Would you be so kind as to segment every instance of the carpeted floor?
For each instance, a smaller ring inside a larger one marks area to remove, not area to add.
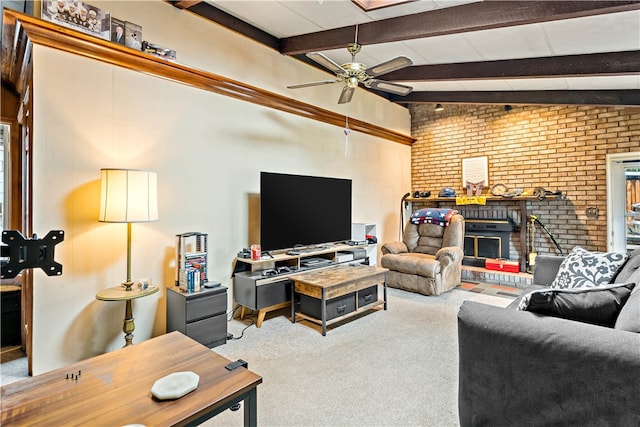
[[[497,306],[507,306],[513,299],[513,288],[466,282],[459,287],[439,296],[427,296],[388,288],[388,310],[371,311],[330,329],[325,337],[321,335],[319,326],[308,322],[290,323],[287,309],[269,314],[262,327],[257,329],[250,318],[243,321],[231,320],[228,330],[237,338],[213,350],[232,360],[242,359],[248,362],[249,368],[263,377],[263,382],[258,388],[258,426],[458,426],[457,401],[458,366],[457,313],[459,306],[467,299]],[[18,380],[26,374],[26,358],[0,365],[2,385]],[[209,426],[242,425],[243,415],[241,411],[225,411],[202,425]]]
[[[513,298],[460,289],[456,289],[439,296],[426,296],[389,288],[388,310],[372,312],[333,328],[323,337],[316,325],[307,322],[291,323],[285,311],[268,316],[260,330],[252,325],[243,332],[243,337],[216,348],[217,352],[232,360],[242,359],[248,362],[249,368],[263,377],[263,383],[258,388],[258,425],[266,426],[458,426],[457,385],[458,381],[457,310],[464,300],[472,300],[498,306],[507,306]],[[241,425],[243,412],[225,411],[203,425],[210,426]],[[249,324],[234,320],[229,323],[229,331],[236,337]]]

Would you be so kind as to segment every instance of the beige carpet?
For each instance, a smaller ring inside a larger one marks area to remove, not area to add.
[[[458,426],[457,401],[457,310],[464,300],[473,300],[504,307],[513,300],[504,296],[496,296],[456,289],[439,296],[425,296],[389,288],[389,306],[387,311],[375,311],[331,329],[324,338],[316,327],[304,322],[292,324],[284,311],[267,318],[260,330],[253,325],[245,330],[242,338],[213,349],[231,360],[242,359],[248,362],[249,368],[263,377],[263,383],[258,388],[258,426]],[[206,426],[241,425],[243,412],[227,411],[206,422]],[[249,324],[234,320],[229,323],[229,331],[236,337]]]

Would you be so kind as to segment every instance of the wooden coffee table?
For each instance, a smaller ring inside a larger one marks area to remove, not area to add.
[[[362,265],[343,265],[335,267],[301,273],[291,276],[294,281],[292,288],[291,318],[294,324],[296,320],[296,316],[322,325],[322,335],[326,336],[327,325],[340,321],[378,306],[382,305],[385,311],[387,307],[387,297],[386,274],[388,269]],[[327,321],[327,302],[332,299],[354,293],[354,307],[345,314]],[[320,300],[321,308],[321,317],[317,318],[301,313],[296,312],[295,298],[296,294],[308,296]],[[383,288],[383,299],[374,301],[358,307],[358,292],[381,284]]]
[[[172,332],[155,338],[33,377],[4,386],[0,388],[1,408],[1,425],[81,426],[120,426],[137,423],[148,426],[197,425],[244,400],[244,426],[257,426],[257,387],[262,381],[261,377],[242,366],[229,371],[224,367],[231,361],[217,354],[206,347],[178,332]],[[161,401],[154,398],[150,391],[155,381],[171,373],[190,370],[200,376],[197,389],[178,399]]]

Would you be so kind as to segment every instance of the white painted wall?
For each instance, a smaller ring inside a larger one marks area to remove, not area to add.
[[[113,167],[148,169],[158,172],[160,218],[158,222],[133,224],[132,278],[149,277],[162,288],[157,294],[134,301],[135,343],[165,332],[165,288],[173,285],[175,270],[175,234],[194,231],[209,233],[209,278],[230,287],[229,310],[232,306],[231,262],[238,250],[248,245],[248,195],[258,193],[260,170],[353,179],[353,221],[377,224],[379,242],[397,239],[400,197],[410,188],[410,147],[353,132],[349,135],[350,155],[346,157],[343,129],[48,48],[34,45],[34,160],[34,231],[41,236],[54,229],[65,230],[65,241],[56,247],[56,260],[64,265],[62,277],[48,277],[36,269],[34,277],[33,371],[34,375],[123,346],[124,303],[97,301],[94,294],[123,280],[126,272],[126,225],[97,222],[100,168]],[[324,79],[328,75],[158,0],[143,2],[95,2],[118,18],[142,24],[144,39],[176,49],[181,62],[339,112],[346,107],[336,105],[340,87],[313,88],[291,92],[285,84]],[[359,89],[349,107],[351,116],[410,135],[409,111]],[[291,205],[295,209],[295,193]]]

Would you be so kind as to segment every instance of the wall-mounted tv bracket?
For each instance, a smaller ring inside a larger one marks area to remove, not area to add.
[[[35,233],[32,238],[25,239],[19,231],[15,230],[4,230],[2,233],[2,242],[6,244],[1,247],[1,256],[9,260],[1,265],[1,278],[15,278],[23,269],[30,268],[40,268],[49,276],[58,275],[62,275],[62,265],[54,261],[54,250],[55,246],[64,240],[64,231],[60,230],[52,230],[42,239],[38,239]]]

